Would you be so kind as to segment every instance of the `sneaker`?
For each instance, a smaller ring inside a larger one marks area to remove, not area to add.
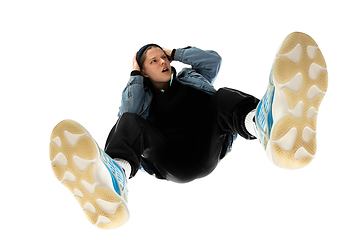
[[[75,121],[69,120],[64,120],[55,127],[52,132],[50,144],[50,158],[53,171],[56,177],[61,183],[67,187],[77,200],[91,223],[100,228],[107,229],[117,228],[125,223],[129,218],[129,212],[127,206],[127,185],[125,173],[105,152],[100,149],[95,141],[87,130]]]
[[[301,168],[309,164],[315,155],[317,146],[316,139],[316,127],[318,110],[321,102],[327,90],[328,84],[328,76],[325,60],[315,41],[309,36],[303,33],[295,32],[287,36],[280,48],[275,58],[269,80],[269,85],[265,94],[257,107],[256,114],[256,125],[260,141],[266,151],[268,158],[278,166],[291,169]]]

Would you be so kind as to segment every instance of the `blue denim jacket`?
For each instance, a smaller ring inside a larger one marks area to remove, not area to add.
[[[195,47],[188,47],[190,48],[178,49],[175,50],[174,60],[190,65],[192,68],[185,68],[178,73],[174,80],[178,81],[182,84],[187,85],[212,95],[216,92],[213,84],[219,71],[222,60],[218,53],[214,51],[204,51]],[[149,112],[149,108],[153,98],[153,94],[147,84],[147,80],[141,75],[130,76],[130,79],[122,94],[121,105],[119,109],[118,118],[124,113],[127,112],[138,114],[145,119],[147,119]],[[221,159],[230,151],[233,141],[236,137],[236,134],[230,134],[227,138],[221,154]]]

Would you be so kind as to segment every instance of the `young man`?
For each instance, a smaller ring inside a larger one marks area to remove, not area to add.
[[[286,168],[298,168],[306,166],[314,157],[316,149],[316,116],[322,99],[327,89],[327,74],[325,60],[314,40],[304,33],[292,33],[284,41],[276,56],[270,76],[268,88],[265,95],[261,100],[240,91],[227,88],[223,88],[216,91],[213,87],[222,59],[215,51],[206,51],[193,47],[171,50],[152,44],[144,45],[134,57],[131,78],[123,92],[118,121],[111,130],[105,146],[105,151],[101,150],[87,130],[79,124],[70,120],[64,120],[55,127],[51,135],[50,157],[55,175],[76,197],[91,223],[101,228],[115,228],[125,223],[129,216],[127,205],[127,178],[133,178],[140,168],[160,179],[182,183],[186,183],[209,175],[231,148],[233,141],[238,134],[248,140],[258,138],[264,147],[268,156],[276,165]],[[178,73],[170,66],[170,61],[179,61],[191,66]]]

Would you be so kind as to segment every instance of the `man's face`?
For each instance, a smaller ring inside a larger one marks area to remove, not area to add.
[[[170,81],[171,77],[171,67],[168,58],[163,50],[159,48],[153,48],[148,50],[146,54],[146,58],[144,62],[142,72],[145,77],[147,77],[151,80],[153,84],[156,83],[164,83]]]

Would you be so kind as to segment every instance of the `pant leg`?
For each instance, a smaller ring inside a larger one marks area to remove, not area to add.
[[[240,91],[227,88],[222,88],[215,93],[210,100],[208,109],[208,113],[203,126],[205,130],[199,138],[198,143],[196,141],[196,151],[192,158],[188,159],[186,162],[185,169],[190,169],[190,174],[186,174],[185,178],[180,179],[189,179],[189,181],[207,176],[213,171],[220,161],[222,150],[224,150],[227,142],[227,136],[236,132],[237,133],[247,139],[253,139],[254,137],[248,133],[245,127],[244,121],[247,114],[252,110],[256,108],[259,101],[258,99],[250,95],[244,93]]]
[[[226,88],[221,88],[212,97],[209,104],[209,110],[210,119],[208,122],[208,131],[205,132],[203,137],[204,141],[201,145],[201,158],[203,158],[205,166],[209,166],[211,172],[220,160],[222,151],[226,149],[227,137],[230,134],[237,133],[247,139],[254,139],[254,137],[248,133],[244,124],[245,116],[252,110],[256,108],[259,101],[258,99],[250,95],[237,90]]]
[[[250,95],[237,90],[232,89],[228,88],[221,88],[214,94],[211,100],[211,106],[215,112],[217,123],[223,133],[237,133],[244,138],[249,140],[252,139],[257,139],[248,132],[245,126],[245,118],[247,114],[251,111],[256,108],[260,100]]]
[[[124,113],[118,120],[110,132],[105,145],[105,152],[112,158],[118,158],[123,159],[129,162],[132,168],[131,178],[137,173],[137,172],[141,165],[141,159],[144,154],[145,159],[153,159],[156,161],[147,164],[154,169],[154,174],[161,176],[161,174],[155,167],[155,162],[162,161],[159,159],[166,159],[170,148],[169,143],[163,135],[148,122],[137,114],[128,113]]]

